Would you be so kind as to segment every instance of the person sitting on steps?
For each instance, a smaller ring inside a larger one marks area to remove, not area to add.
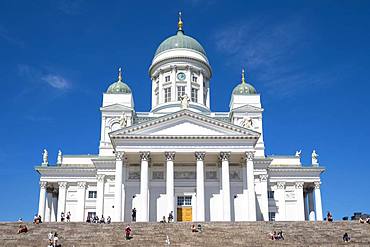
[[[111,222],[111,217],[109,215],[107,218],[107,224],[110,224]]]
[[[327,221],[329,222],[333,222],[333,217],[331,213],[330,214],[330,210],[327,214]]]
[[[22,224],[20,225],[19,226],[19,230],[18,228],[17,234],[23,233],[27,233],[28,231],[28,229],[26,225]]]
[[[130,226],[131,225],[127,225],[127,227],[125,229],[125,234],[126,240],[130,240],[132,238],[131,234],[132,230]]]
[[[194,225],[193,223],[191,228],[192,232],[198,232],[198,229],[195,227],[195,223]]]
[[[102,215],[100,219],[100,223],[106,224],[105,223],[105,219],[103,215]]]
[[[350,242],[350,238],[347,232],[345,233],[344,233],[343,237],[343,241],[346,242]]]
[[[200,224],[198,224],[197,227],[198,232],[202,232],[203,230],[202,225]]]

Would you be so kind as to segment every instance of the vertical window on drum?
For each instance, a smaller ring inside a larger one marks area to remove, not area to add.
[[[191,91],[191,101],[197,103],[198,101],[198,89],[194,88],[192,88]]]
[[[178,86],[177,89],[177,101],[181,101],[181,97],[185,94],[185,86]]]
[[[165,82],[169,82],[170,80],[170,76],[165,76]]]
[[[165,102],[170,102],[171,100],[171,88],[169,87],[170,88],[165,88],[164,91],[164,102],[167,103]]]

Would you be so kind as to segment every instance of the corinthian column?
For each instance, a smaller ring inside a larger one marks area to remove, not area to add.
[[[322,221],[323,219],[322,206],[321,197],[320,186],[321,182],[319,181],[315,182],[314,183],[315,187],[314,191],[315,197],[315,202],[316,216],[316,220],[318,221]]]
[[[254,157],[254,151],[249,151],[245,153],[246,157],[247,176],[248,194],[249,215],[249,221],[256,221],[256,200],[255,195],[254,176],[254,165],[253,161]]]
[[[197,184],[196,191],[196,221],[205,221],[205,209],[204,188],[204,162],[205,152],[195,152],[196,164],[196,186]]]
[[[166,185],[167,205],[167,213],[174,212],[174,166],[175,152],[165,152],[166,164]]]
[[[296,182],[295,186],[297,201],[297,209],[298,215],[297,220],[300,221],[304,221],[305,219],[305,211],[303,190],[304,182]]]
[[[84,222],[85,218],[85,205],[86,187],[86,182],[82,181],[81,181],[77,183],[77,208],[76,213],[77,211],[76,220],[76,221],[83,222]],[[73,214],[72,217],[73,219]]]
[[[62,212],[66,213],[65,212],[66,198],[67,186],[67,182],[58,182],[59,187],[58,202],[58,207],[57,220],[58,222],[58,216],[59,218]]]
[[[123,173],[123,164],[124,152],[116,152],[115,154],[116,158],[116,162],[115,179],[115,200],[114,204],[115,208],[115,215],[114,219],[117,223],[118,222],[122,221],[122,185],[123,177],[122,179]]]
[[[103,174],[97,174],[97,190],[96,207],[96,212],[99,218],[100,217],[104,214],[104,185],[105,175]]]
[[[285,182],[277,182],[276,198],[278,201],[278,219],[279,221],[283,221],[286,220],[286,215],[285,198]]]
[[[149,193],[148,189],[149,191],[148,170],[148,165],[150,156],[150,152],[140,152],[141,162],[141,167],[140,188],[140,193],[142,200],[142,212],[138,212],[138,221],[147,222],[149,221],[149,197],[148,199]]]
[[[39,205],[38,216],[39,214],[42,218],[42,221],[46,220],[45,219],[45,208],[46,194],[46,190],[47,182],[43,181],[40,181],[40,190],[39,201]]]
[[[267,186],[268,174],[262,174],[258,177],[260,177],[261,187],[261,207],[260,205],[262,215],[264,221],[269,221],[268,212],[268,190]]]
[[[223,221],[229,221],[231,220],[230,201],[230,190],[229,171],[229,164],[230,152],[222,152],[220,153],[220,157],[222,164],[222,182],[223,202]]]

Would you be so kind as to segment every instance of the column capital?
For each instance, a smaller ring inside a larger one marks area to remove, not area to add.
[[[41,181],[39,182],[40,188],[45,189],[46,189],[47,185],[47,182],[45,181]]]
[[[277,189],[285,189],[286,182],[280,181],[282,182],[277,182],[276,185],[277,185]]]
[[[125,156],[125,152],[121,151],[116,151],[115,154],[116,160],[123,160]]]
[[[150,157],[150,152],[148,151],[141,151],[143,152],[139,152],[141,160],[148,161]]]
[[[195,157],[197,161],[203,161],[205,157],[206,153],[201,151],[197,151],[196,153],[195,151]]]
[[[296,182],[295,184],[295,188],[298,189],[303,189],[304,183],[305,182]]]
[[[220,152],[219,157],[222,161],[228,161],[230,158],[231,152]]]
[[[263,182],[267,182],[268,176],[268,174],[261,174],[260,176],[259,174],[260,181]]]
[[[175,158],[175,152],[171,151],[168,151],[164,153],[165,157],[167,161],[173,161]]]
[[[321,183],[321,181],[315,181],[314,184],[314,188],[316,189],[320,189]]]
[[[87,184],[85,181],[81,181],[77,183],[78,188],[83,189],[85,189]]]
[[[67,186],[67,182],[63,181],[59,181],[61,182],[58,182],[59,188],[66,188]]]
[[[250,161],[254,159],[255,151],[246,151],[245,153],[245,157],[247,161]]]
[[[96,178],[97,176],[97,181],[100,182],[104,182],[105,176],[104,174],[97,174]]]

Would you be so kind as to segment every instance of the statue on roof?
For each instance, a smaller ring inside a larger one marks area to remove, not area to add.
[[[312,165],[318,165],[318,156],[319,156],[314,149],[311,156],[312,158]]]
[[[43,151],[43,160],[42,165],[46,165],[44,166],[48,165],[48,152],[45,148]]]
[[[185,95],[182,95],[180,99],[181,99],[181,109],[185,109],[189,108],[189,104],[190,100],[188,96],[186,95],[188,94],[183,94]]]
[[[253,126],[253,121],[251,117],[247,116],[245,116],[241,121],[241,126],[245,128],[252,128]]]
[[[125,113],[123,113],[119,120],[120,125],[123,129],[124,128],[127,126],[127,117]]]
[[[60,149],[58,152],[57,160],[57,164],[60,165],[62,164],[62,152]]]
[[[301,158],[301,156],[302,150],[298,150],[300,151],[296,151],[295,156],[299,158]]]

